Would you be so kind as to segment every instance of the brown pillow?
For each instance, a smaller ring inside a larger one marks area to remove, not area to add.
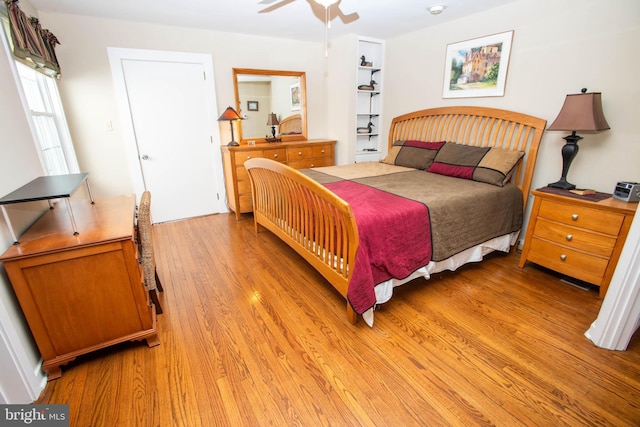
[[[431,165],[427,170],[429,172],[487,183],[503,187],[510,179],[517,165],[524,155],[524,152],[499,148],[479,147],[451,143],[444,146],[437,154]]]
[[[439,150],[447,143],[445,141],[437,142],[431,142],[412,140],[395,141],[388,154],[382,161],[384,163],[418,169],[426,169],[430,166]]]

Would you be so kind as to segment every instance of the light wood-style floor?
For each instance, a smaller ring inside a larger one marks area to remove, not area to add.
[[[160,295],[165,313],[157,317],[161,345],[150,349],[143,343],[129,343],[81,357],[62,369],[63,378],[49,383],[38,403],[69,403],[72,426],[465,426],[484,425],[511,426],[640,426],[640,340],[634,338],[626,353],[599,349],[583,335],[596,317],[601,303],[596,292],[577,289],[534,267],[517,268],[518,254],[490,256],[487,261],[400,287],[392,300],[377,311],[374,327],[346,322],[344,300],[312,269],[268,231],[255,235],[251,217],[237,222],[232,215],[222,214],[154,226],[157,261],[165,292]]]

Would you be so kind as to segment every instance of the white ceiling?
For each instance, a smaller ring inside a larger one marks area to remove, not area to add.
[[[38,11],[51,12],[162,24],[202,29],[270,36],[299,40],[320,42],[325,40],[325,28],[321,20],[312,13],[323,11],[311,0],[274,0],[269,4],[260,4],[258,0],[44,0],[28,0]],[[517,0],[341,0],[336,4],[345,15],[357,12],[360,19],[345,25],[337,15],[338,9],[331,5],[331,28],[328,32],[329,39],[349,33],[384,39],[390,38],[508,3]],[[446,4],[446,8],[441,15],[431,15],[427,9],[434,4]],[[288,4],[267,13],[257,13],[282,1]]]

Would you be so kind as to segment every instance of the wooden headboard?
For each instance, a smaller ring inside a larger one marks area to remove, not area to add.
[[[279,133],[282,135],[298,134],[302,134],[302,129],[301,114],[295,114],[281,120],[279,124]]]
[[[396,140],[448,141],[466,145],[485,147],[495,147],[526,152],[525,156],[513,175],[513,181],[523,192],[523,205],[526,207],[539,145],[546,125],[546,120],[516,112],[484,107],[451,106],[422,110],[395,117],[392,121],[389,133],[389,150]]]

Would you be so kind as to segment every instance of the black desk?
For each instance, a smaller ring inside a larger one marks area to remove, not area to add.
[[[10,232],[15,244],[19,243],[16,237],[12,226],[4,205],[27,202],[48,200],[50,208],[53,208],[50,202],[51,199],[64,199],[67,205],[67,207],[75,236],[78,232],[72,210],[69,201],[72,194],[85,182],[92,205],[94,202],[88,179],[88,173],[73,174],[46,176],[39,177],[19,188],[1,198],[0,199],[0,207]]]

